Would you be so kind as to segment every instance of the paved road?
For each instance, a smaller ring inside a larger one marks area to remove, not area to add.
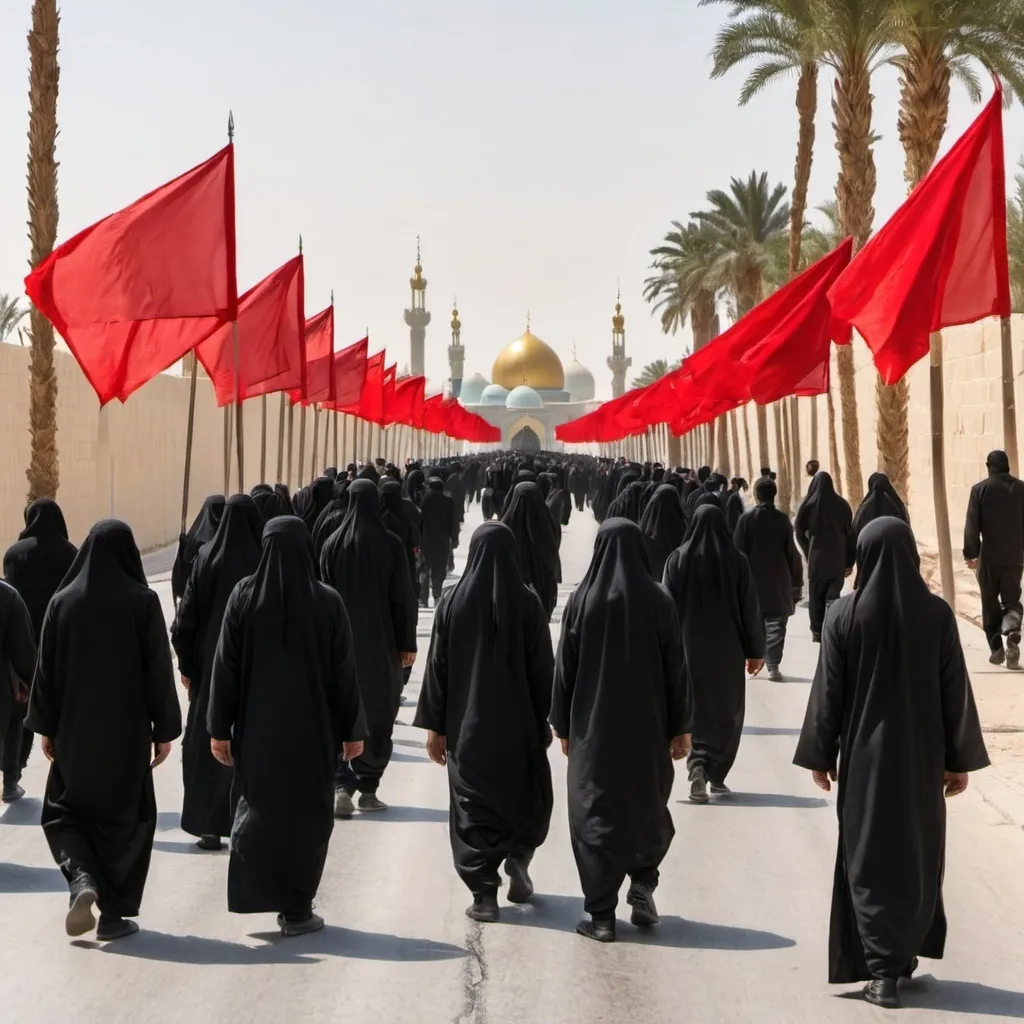
[[[664,924],[649,938],[621,922],[618,945],[601,947],[572,933],[582,908],[567,836],[562,755],[555,758],[556,807],[550,840],[535,860],[536,903],[503,909],[502,924],[480,927],[463,917],[468,895],[452,871],[448,842],[445,774],[426,760],[409,705],[401,711],[396,756],[380,794],[393,805],[390,814],[338,823],[318,906],[331,926],[316,936],[281,941],[269,917],[233,917],[225,911],[226,854],[201,854],[178,828],[181,788],[176,756],[157,773],[160,825],[139,935],[107,947],[68,940],[62,931],[66,892],[37,825],[45,769],[36,758],[26,778],[29,797],[0,816],[0,919],[3,929],[2,1024],[164,1022],[208,1020],[462,1024],[741,1022],[818,1024],[879,1019],[881,1013],[825,983],[827,921],[836,832],[834,803],[819,796],[806,774],[790,765],[814,661],[805,616],[795,618],[788,662],[790,684],[750,683],[745,740],[731,781],[737,795],[703,808],[685,803],[685,776],[680,774],[671,806],[678,831],[657,897]],[[925,965],[923,979],[905,990],[906,1015],[927,1022],[1024,1018],[1024,836],[970,793],[951,805],[946,895],[951,931],[946,962]],[[588,514],[574,517],[563,543],[566,581],[581,578],[596,527]],[[423,647],[430,619],[422,618]]]

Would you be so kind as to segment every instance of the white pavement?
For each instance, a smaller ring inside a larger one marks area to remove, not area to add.
[[[401,710],[394,759],[380,794],[393,805],[390,813],[338,823],[318,904],[330,927],[315,936],[282,941],[270,916],[232,917],[225,909],[226,854],[201,854],[178,828],[182,786],[177,752],[157,773],[159,831],[138,935],[110,946],[68,941],[62,930],[67,892],[37,825],[45,767],[35,753],[25,783],[30,797],[0,812],[0,920],[3,924],[0,1024],[235,1021],[274,1021],[445,1024],[638,1024],[743,1022],[809,1024],[883,1019],[884,1013],[826,984],[826,938],[836,835],[834,799],[823,800],[806,773],[790,765],[815,659],[804,612],[793,619],[784,685],[755,680],[749,685],[746,734],[731,782],[737,794],[702,808],[686,803],[685,773],[680,771],[672,805],[677,832],[657,896],[664,923],[648,938],[620,920],[619,944],[603,947],[573,934],[582,906],[567,833],[562,755],[553,749],[556,802],[550,838],[533,863],[538,895],[529,907],[503,906],[500,925],[473,925],[463,915],[470,897],[454,873],[448,841],[446,773],[426,760],[409,704]],[[950,804],[946,898],[951,930],[945,962],[923,964],[922,979],[905,989],[906,1017],[927,1022],[1024,1019],[1024,835],[972,791]],[[575,514],[563,541],[564,578],[576,582],[588,563],[596,525],[589,513]],[[420,621],[421,651],[425,651],[430,621],[426,613]],[[463,537],[462,555],[479,514],[474,510]],[[168,585],[158,585],[169,613]]]

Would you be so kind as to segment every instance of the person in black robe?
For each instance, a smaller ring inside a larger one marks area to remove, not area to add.
[[[306,524],[312,536],[320,515],[335,497],[335,483],[323,475],[314,480],[312,484],[296,493],[293,504],[296,513]]]
[[[745,673],[755,675],[762,669],[765,652],[764,624],[750,567],[744,555],[738,551],[726,527],[723,510],[710,506],[697,509],[688,540],[668,558],[663,581],[675,602],[681,623],[685,658],[693,696],[693,740],[688,762],[691,802],[707,804],[709,785],[712,795],[729,794],[726,778],[734,763],[740,745],[745,713]]]
[[[901,519],[909,524],[909,515],[904,503],[891,483],[887,475],[877,471],[869,476],[867,493],[853,516],[852,527],[852,541],[855,546],[861,531],[871,522],[878,518],[889,516]]]
[[[815,783],[827,792],[838,776],[839,837],[833,888],[829,952],[829,982],[839,984],[867,981],[867,1000],[885,1007],[898,1006],[898,980],[913,975],[919,957],[942,958],[947,928],[942,897],[946,813],[944,799],[965,791],[969,774],[989,764],[954,613],[921,579],[917,546],[911,528],[901,520],[885,516],[864,528],[857,543],[857,589],[834,604],[826,619],[820,656],[794,763],[813,772]]]
[[[427,482],[427,488],[421,502],[421,547],[423,554],[424,579],[419,590],[420,603],[426,608],[430,595],[436,604],[441,595],[449,563],[449,556],[458,537],[459,527],[451,497],[444,493],[443,481],[437,477],[431,477]]]
[[[851,574],[855,553],[855,546],[852,534],[852,512],[847,502],[835,492],[831,475],[821,470],[813,478],[795,517],[794,530],[797,543],[807,559],[808,603],[812,642],[819,642],[826,610],[841,594],[845,578]]]
[[[171,577],[172,597],[175,605],[180,600],[191,573],[192,566],[203,545],[213,538],[224,511],[225,499],[223,495],[215,494],[206,498],[198,515],[186,534],[181,535],[172,569]]]
[[[502,487],[502,474],[499,468],[493,465],[486,470],[484,486],[481,495],[481,511],[485,521],[499,518],[503,510],[505,501],[505,493]]]
[[[377,487],[370,480],[356,480],[348,490],[349,508],[345,520],[323,547],[320,564],[321,578],[339,592],[351,621],[358,683],[366,718],[366,735],[363,753],[355,759],[339,761],[336,782],[335,814],[342,818],[351,817],[354,809],[352,794],[359,792],[358,808],[363,812],[387,810],[377,795],[380,781],[391,757],[393,729],[404,683],[402,670],[415,662],[418,611],[406,555],[399,538],[387,531],[382,521]]]
[[[418,506],[422,504],[426,483],[422,469],[417,464],[413,464],[407,471],[403,484],[403,496],[415,502]]]
[[[481,498],[482,468],[477,460],[473,459],[468,462],[462,471],[462,478],[466,493],[466,504],[467,510],[474,502],[479,503]]]
[[[520,565],[524,582],[533,588],[540,598],[549,622],[557,603],[557,588],[562,579],[559,552],[561,533],[549,513],[538,485],[530,481],[516,484],[501,520],[510,528],[515,536],[519,547]]]
[[[287,509],[287,515],[294,515],[294,510],[291,495],[288,486],[283,483],[278,483],[274,485],[274,491],[283,501]]]
[[[561,481],[556,476],[552,487],[547,496],[545,502],[557,527],[567,527],[570,521],[572,506],[572,497],[561,485]]]
[[[633,480],[623,489],[619,493],[609,506],[607,512],[607,518],[626,518],[638,525],[642,514],[645,485],[638,480]]]
[[[324,546],[328,540],[341,525],[347,513],[349,501],[348,496],[348,489],[350,485],[347,481],[344,486],[335,486],[335,496],[322,510],[312,531],[312,540],[314,551],[314,557],[318,562]]]
[[[292,514],[290,502],[286,501],[284,497],[272,488],[259,490],[254,489],[251,496],[264,522],[280,516]]]
[[[148,587],[137,545],[127,523],[105,519],[92,527],[61,586],[52,599],[44,618],[26,725],[40,737],[42,750],[50,762],[41,822],[52,855],[69,883],[71,898],[65,925],[68,936],[86,935],[96,924],[92,907],[98,904],[100,915],[97,937],[100,941],[116,940],[139,930],[132,918],[138,915],[148,873],[158,814],[151,770],[165,761],[181,731],[181,713],[174,682],[171,653],[159,597]]]
[[[660,867],[675,833],[668,806],[674,779],[672,760],[684,758],[689,746],[691,711],[678,616],[664,588],[653,580],[640,528],[627,520],[609,519],[599,528],[591,565],[565,607],[557,656],[550,722],[568,758],[567,782],[570,838],[590,919],[577,924],[578,933],[605,943],[615,940],[615,913],[620,889],[628,874],[631,883],[627,896],[633,924],[644,928],[659,922],[654,897]]]
[[[568,473],[568,488],[575,502],[577,511],[584,512],[589,486],[588,474],[580,464],[573,464]]]
[[[420,511],[411,500],[403,498],[401,485],[393,480],[385,480],[380,487],[381,517],[386,529],[400,539],[409,567],[411,580],[415,589],[418,580],[417,567],[417,559],[420,547]]]
[[[423,685],[413,725],[428,730],[427,751],[432,760],[448,768],[450,795],[450,835],[456,871],[474,896],[466,914],[477,921],[498,921],[499,870],[503,864],[510,879],[509,902],[525,903],[534,892],[528,869],[535,852],[547,836],[553,802],[551,774],[547,751],[552,736],[547,725],[554,663],[550,631],[538,596],[523,583],[516,540],[504,523],[485,523],[476,530],[470,545],[467,566],[458,583],[442,597],[436,612]]]
[[[766,643],[765,659],[770,681],[779,682],[783,679],[780,669],[783,657],[789,617],[793,615],[803,587],[803,562],[795,544],[793,528],[788,516],[774,505],[778,487],[770,478],[762,478],[755,483],[754,491],[757,505],[739,519],[733,534],[735,546],[747,559],[754,578],[765,629]]]
[[[662,579],[665,564],[670,554],[682,544],[686,528],[682,505],[678,491],[670,485],[661,485],[656,490],[641,519],[640,526],[651,567],[652,575],[659,583]]]
[[[222,838],[230,835],[235,811],[231,800],[232,772],[216,760],[210,749],[207,721],[213,665],[227,602],[237,583],[255,572],[261,560],[264,522],[253,498],[241,494],[230,496],[216,534],[198,555],[171,629],[171,638],[189,703],[182,748],[182,767],[184,794],[181,817],[181,829],[198,838],[198,848],[213,851],[222,849]]]
[[[31,502],[24,512],[25,526],[17,542],[8,549],[3,559],[3,574],[8,584],[18,591],[27,607],[31,622],[34,643],[38,645],[43,620],[48,604],[73,563],[77,550],[68,538],[68,531],[62,511],[56,502],[47,497]],[[20,762],[22,772],[27,765],[33,743],[34,733],[22,728]],[[27,705],[16,701],[13,713],[23,720]],[[23,681],[27,684],[31,682],[31,673]],[[19,788],[16,781],[13,793]]]
[[[11,803],[23,798],[25,790],[19,784],[23,769],[22,748],[24,712],[35,667],[36,647],[29,610],[17,590],[5,582],[0,581],[0,765],[3,775],[3,803]]]
[[[726,519],[726,526],[730,533],[734,532],[739,521],[746,511],[742,493],[747,487],[746,481],[741,478],[734,478],[729,489],[720,496]]]
[[[232,767],[237,807],[231,837],[228,877],[228,909],[234,913],[276,913],[284,936],[301,935],[324,927],[311,907],[321,879],[333,826],[334,771],[337,758],[357,758],[362,748],[363,726],[352,632],[342,599],[329,587],[317,581],[308,527],[296,517],[280,517],[265,524],[261,558],[256,573],[238,583],[228,600],[215,658],[207,722],[211,750],[224,765]]]

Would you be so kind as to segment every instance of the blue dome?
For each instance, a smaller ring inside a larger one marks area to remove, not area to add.
[[[460,400],[465,405],[474,405],[480,403],[484,390],[489,386],[488,382],[482,374],[478,373],[474,373],[473,375],[463,380],[460,393]]]
[[[544,402],[538,393],[532,388],[526,385],[519,385],[508,394],[505,404],[507,409],[535,409],[544,407]]]
[[[484,405],[499,406],[505,405],[509,392],[499,384],[491,384],[483,389],[480,398],[480,404]]]

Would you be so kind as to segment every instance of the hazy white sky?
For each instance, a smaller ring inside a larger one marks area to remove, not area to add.
[[[663,337],[641,299],[651,249],[675,219],[701,206],[705,192],[755,168],[790,184],[795,150],[794,88],[784,83],[742,110],[735,105],[741,76],[711,82],[707,55],[725,10],[696,8],[696,0],[369,0],[63,0],[59,149],[61,240],[209,156],[223,145],[229,107],[236,118],[239,286],[242,291],[290,257],[304,235],[308,314],[322,308],[336,289],[339,347],[369,332],[402,364],[408,360],[408,335],[402,319],[419,233],[433,321],[427,336],[427,372],[434,381],[446,377],[452,295],[458,293],[467,371],[489,374],[493,357],[523,329],[528,308],[536,331],[568,361],[573,343],[598,380],[598,397],[610,394],[610,321],[619,279],[634,370],[656,357],[675,358],[689,336]],[[24,186],[29,0],[0,2],[0,291],[20,291],[28,252]],[[877,228],[903,197],[902,158],[895,127],[897,91],[892,73],[876,78]],[[831,197],[837,170],[828,103],[831,82],[823,75],[812,203]],[[1024,115],[1016,107],[1005,120],[1010,169],[1024,149]],[[964,95],[956,92],[949,134],[961,132],[974,114]]]

